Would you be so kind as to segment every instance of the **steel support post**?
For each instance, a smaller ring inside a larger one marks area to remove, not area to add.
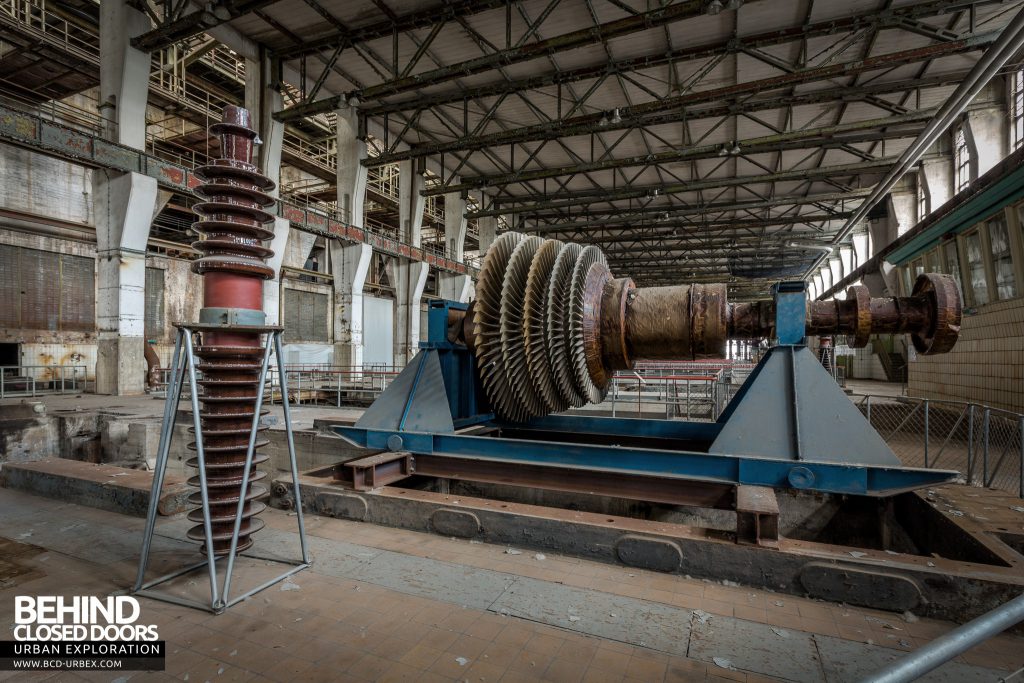
[[[218,613],[308,567],[310,563],[301,506],[298,472],[284,370],[280,328],[263,328],[268,337],[263,357],[257,388],[257,399],[249,440],[237,511],[222,586],[219,585],[216,563],[220,559],[214,552],[208,484],[206,479],[205,458],[193,337],[196,332],[192,326],[179,325],[164,411],[164,420],[161,432],[141,555],[133,593],[172,603]],[[293,479],[295,500],[298,506],[297,521],[302,559],[298,561],[245,555],[240,556],[292,565],[285,572],[233,598],[230,594],[241,524],[248,486],[248,478],[252,468],[260,415],[272,351],[276,353],[278,369],[281,374],[282,402],[289,455],[290,472]],[[145,575],[148,566],[158,511],[159,495],[163,485],[174,426],[174,417],[187,376],[189,384],[203,515],[206,559],[146,582]],[[153,590],[157,586],[205,566],[208,570],[210,582],[210,604]],[[222,329],[232,326],[216,326]]]

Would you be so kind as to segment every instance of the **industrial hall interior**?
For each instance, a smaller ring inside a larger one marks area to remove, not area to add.
[[[0,682],[254,681],[671,682],[1024,682],[1024,0],[0,0]]]

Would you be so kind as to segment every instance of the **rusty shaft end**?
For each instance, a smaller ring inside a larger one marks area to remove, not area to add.
[[[945,353],[952,349],[958,339],[962,307],[959,291],[954,280],[948,275],[927,273],[919,276],[910,297],[872,298],[865,286],[850,286],[845,300],[815,301],[807,303],[806,330],[807,335],[847,335],[849,346],[864,347],[872,334],[909,333],[917,351],[924,355]],[[728,338],[764,338],[772,336],[774,325],[774,302],[729,304]]]

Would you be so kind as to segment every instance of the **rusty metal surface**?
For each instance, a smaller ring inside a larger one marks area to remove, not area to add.
[[[601,329],[600,344],[604,354],[605,362],[611,370],[629,369],[632,365],[625,337],[625,312],[628,299],[636,288],[631,278],[616,278],[607,282],[602,297],[601,307],[602,311],[600,325]]]
[[[692,358],[713,357],[719,358],[725,356],[725,344],[727,337],[727,284],[695,284],[690,288],[691,305],[690,303]]]
[[[629,278],[615,279],[600,248],[507,232],[487,251],[477,290],[472,333],[463,333],[476,352],[483,386],[499,417],[515,422],[602,400],[615,370],[629,369],[636,360],[678,360],[724,356],[727,339],[770,339],[777,323],[774,301],[729,304],[727,285],[719,283],[636,288]],[[912,333],[921,353],[940,353],[952,348],[959,330],[960,303],[955,284],[947,275],[924,275],[911,297],[871,300],[865,287],[851,287],[845,300],[807,302],[805,330],[808,335],[848,335],[853,346],[863,346],[874,333]]]
[[[733,504],[732,486],[672,478],[605,472],[583,468],[553,467],[489,460],[418,454],[413,459],[412,474],[452,479],[615,497],[641,501],[729,510]]]
[[[775,491],[769,487],[740,485],[736,487],[736,500],[735,507],[737,515],[736,542],[774,548],[778,548],[780,535],[779,530],[779,519],[780,513]]]
[[[916,350],[924,356],[949,352],[957,341],[960,329],[962,306],[958,287],[951,277],[925,273],[918,277],[912,293],[915,297],[925,298],[929,303],[929,308],[933,313],[930,326],[914,331],[911,338]]]
[[[602,343],[602,307],[605,290],[611,278],[611,272],[604,263],[595,263],[590,268],[586,276],[582,299],[581,322],[583,354],[587,371],[595,386],[601,391],[606,391],[612,374],[608,366]],[[613,312],[609,310],[608,317],[614,317]]]
[[[690,288],[687,284],[678,286],[636,288],[627,299],[625,314],[625,335],[630,358],[636,360],[683,359],[690,358],[692,354],[691,337]]]

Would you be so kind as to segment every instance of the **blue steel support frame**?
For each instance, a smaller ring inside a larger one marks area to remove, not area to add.
[[[474,356],[465,345],[448,340],[449,310],[466,310],[467,305],[449,301],[431,301],[428,313],[428,338],[421,347],[412,393],[419,387],[419,379],[428,354],[438,354],[454,431],[450,427],[428,431],[405,431],[402,426],[413,396],[407,397],[398,430],[337,426],[333,430],[352,445],[375,450],[397,450],[453,457],[648,475],[654,477],[811,490],[844,494],[884,496],[947,482],[956,477],[957,472],[883,465],[858,465],[733,454],[711,454],[706,452],[637,447],[617,444],[641,437],[671,441],[713,443],[745,394],[746,385],[716,423],[661,420],[552,415],[523,424],[503,424],[495,421],[478,380]],[[806,291],[801,283],[780,283],[776,289],[776,329],[781,347],[796,347],[804,345]],[[528,435],[532,432],[549,440],[495,436],[501,428],[511,428]],[[472,424],[495,427],[491,435],[461,434],[457,431]],[[602,435],[604,444],[576,443],[580,435]]]
[[[424,358],[427,353],[437,353],[453,422],[456,429],[493,420],[493,415],[479,380],[475,365],[475,358],[465,345],[452,342],[448,338],[449,310],[466,311],[469,304],[445,300],[432,300],[428,308],[428,335],[426,341],[420,343],[421,352],[418,357]]]

